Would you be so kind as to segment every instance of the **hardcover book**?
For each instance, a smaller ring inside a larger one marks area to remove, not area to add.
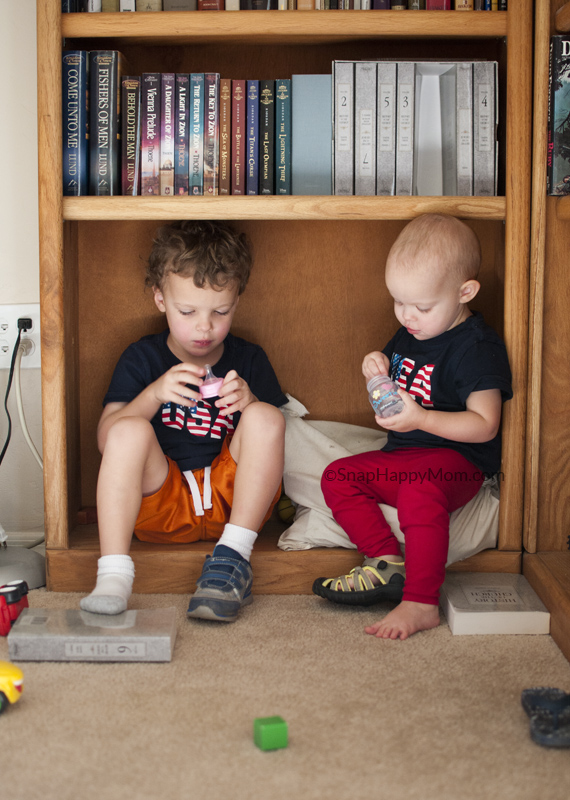
[[[291,195],[291,121],[292,114],[291,79],[278,79],[275,83],[275,159],[276,174],[275,181],[277,195]]]
[[[163,11],[193,11],[197,10],[197,0],[163,0]]]
[[[171,662],[176,636],[176,609],[172,608],[129,610],[115,616],[107,616],[78,610],[46,609],[24,609],[12,628],[8,636],[9,657],[15,661],[92,662]]]
[[[474,196],[494,196],[496,192],[497,133],[498,109],[497,74],[497,62],[481,61],[476,61],[473,65],[473,192]]]
[[[259,134],[259,158],[260,162],[259,169],[259,194],[266,195],[273,195],[275,190],[274,160],[275,146],[275,82],[271,80],[260,80]]]
[[[396,103],[396,76],[397,66],[395,62],[379,61],[378,68],[377,86],[378,90],[377,117],[377,161],[376,194],[380,196],[390,196],[395,194],[395,165],[396,143],[396,118],[397,114]]]
[[[190,116],[189,193],[193,195],[203,195],[204,185],[204,73],[190,73]]]
[[[189,195],[189,98],[190,90],[189,73],[177,73],[175,80],[176,91],[175,96],[175,135],[174,146],[175,150],[174,159],[174,194],[179,195]]]
[[[278,10],[278,0],[240,0],[240,10]]]
[[[236,195],[243,195],[245,191],[245,168],[244,141],[246,126],[246,81],[242,79],[232,79],[232,106],[231,129],[231,194]]]
[[[231,193],[231,125],[232,103],[232,94],[231,79],[222,78],[220,81],[220,99],[219,132],[220,143],[219,150],[219,194],[226,195]]]
[[[563,195],[570,194],[570,34],[552,36],[550,42],[549,88],[548,127],[547,172],[547,190],[549,195]]]
[[[456,635],[479,634],[548,634],[550,627],[550,614],[532,588],[525,577],[519,574],[495,573],[477,573],[448,573],[441,590],[441,606],[452,633]]]
[[[258,153],[259,149],[259,80],[248,80],[246,85],[247,97],[247,159],[246,182],[246,195],[257,195],[259,191],[259,157]]]
[[[395,195],[412,196],[413,186],[414,160],[415,90],[415,62],[398,62],[397,67],[397,111],[396,134],[396,180]]]
[[[332,80],[331,75],[292,75],[292,195],[332,195]]]
[[[377,101],[377,62],[358,61],[355,65],[355,76],[354,121],[355,131],[354,135],[355,149],[354,176],[354,195],[376,195],[376,145]]]
[[[160,112],[161,102],[160,98],[161,78],[160,73],[143,73],[141,83],[141,195],[160,195],[159,171],[160,151]]]
[[[354,67],[355,61],[333,61],[334,121],[334,160],[333,164],[334,190],[334,195],[354,195],[354,189]]]
[[[214,196],[219,193],[219,129],[220,77],[218,73],[205,73],[205,99],[204,122],[204,195]]]
[[[456,95],[456,125],[457,147],[457,166],[456,170],[457,180],[456,194],[460,196],[473,196],[473,63],[468,61],[457,62]]]
[[[121,167],[121,184],[122,194],[126,196],[135,196],[140,194],[140,158],[141,120],[140,116],[141,80],[138,76],[131,77],[124,76],[121,83],[122,134],[121,139],[122,152]]]
[[[89,56],[89,136],[90,170],[89,191],[91,195],[116,195],[120,193],[120,152],[119,148],[120,126],[120,77],[122,70],[122,58],[117,51],[90,51]]]
[[[425,6],[426,10],[451,10],[452,6],[452,0],[425,0]]]
[[[136,12],[157,12],[162,11],[162,0],[136,0]]]
[[[174,195],[174,150],[175,128],[175,73],[161,73],[161,126],[160,149],[160,165],[159,178],[161,195],[170,196]]]
[[[203,11],[218,11],[225,10],[224,5],[224,0],[198,0],[198,10]]]
[[[120,11],[120,0],[102,0],[101,9],[102,13],[116,13]]]
[[[120,12],[136,12],[136,4],[135,0],[120,0]]]
[[[63,192],[64,196],[74,196],[87,195],[89,191],[88,109],[88,52],[79,50],[62,52],[62,96]]]

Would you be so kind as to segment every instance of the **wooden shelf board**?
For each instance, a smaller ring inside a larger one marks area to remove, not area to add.
[[[300,551],[284,551],[278,548],[277,541],[285,526],[271,519],[258,538],[252,557],[254,576],[254,594],[309,594],[315,577],[343,574],[362,562],[362,556],[355,550],[336,548],[318,548]],[[205,555],[212,552],[215,542],[200,542],[184,545],[157,545],[133,540],[131,551],[136,571],[134,591],[144,593],[191,593],[201,572]],[[47,549],[48,588],[54,591],[89,592],[93,587],[99,550],[97,525],[81,525],[72,532],[69,550]],[[488,550],[452,566],[451,571],[508,572],[519,573],[521,568],[521,554],[517,552]]]
[[[66,197],[63,201],[63,219],[70,221],[99,221],[204,219],[285,220],[403,220],[427,213],[448,213],[467,219],[505,220],[506,206],[505,197],[370,197],[314,196],[257,196],[245,197],[224,195],[215,197]]]
[[[551,636],[570,662],[570,551],[558,551],[556,552],[542,552],[534,554],[525,553],[523,560],[523,573],[551,614]]]
[[[128,38],[134,43],[180,45],[193,42],[247,42],[254,41],[258,44],[332,42],[378,38],[461,38],[502,37],[508,34],[508,12],[460,14],[440,11],[409,13],[403,18],[401,12],[373,11],[352,11],[340,14],[336,11],[310,11],[299,13],[290,13],[279,11],[257,11],[221,12],[189,12],[135,13],[66,14],[62,15],[61,33],[63,38]]]

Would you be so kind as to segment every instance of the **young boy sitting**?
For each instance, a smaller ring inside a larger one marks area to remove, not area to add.
[[[187,616],[234,622],[242,605],[251,602],[252,571],[249,560],[257,535],[279,497],[283,469],[284,419],[278,407],[287,402],[263,349],[229,333],[239,299],[249,279],[252,257],[247,239],[222,222],[178,222],[159,230],[148,262],[146,282],[152,289],[157,308],[165,314],[168,327],[163,333],[147,336],[128,347],[120,358],[105,397],[97,435],[102,458],[97,487],[98,523],[101,549],[95,590],[79,604],[86,611],[114,615],[126,610],[134,578],[134,565],[129,553],[132,534],[142,541],[183,543],[201,540],[218,540],[212,556],[207,556]],[[199,389],[206,373],[206,363],[223,382],[217,399],[202,399]]]
[[[449,514],[473,499],[485,478],[500,469],[500,424],[502,402],[512,396],[510,371],[505,346],[497,334],[467,305],[479,292],[480,245],[472,229],[452,216],[426,215],[409,222],[394,244],[387,259],[385,281],[401,326],[382,352],[374,351],[364,358],[362,369],[367,381],[375,375],[389,375],[398,385],[405,409],[389,418],[376,417],[376,423],[389,431],[384,449],[338,460],[324,471],[322,491],[334,517],[365,557],[363,565],[336,579],[317,578],[312,591],[334,602],[365,605],[380,601],[404,599],[385,618],[364,630],[378,638],[404,639],[415,632],[439,625],[438,594],[444,579],[449,540]],[[405,565],[399,544],[379,509],[379,502],[397,508],[400,526],[405,538]]]

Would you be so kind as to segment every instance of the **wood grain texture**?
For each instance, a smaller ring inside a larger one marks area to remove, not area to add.
[[[550,635],[570,662],[570,553],[541,552],[536,554],[525,554],[523,560],[523,573],[551,614],[551,622]]]

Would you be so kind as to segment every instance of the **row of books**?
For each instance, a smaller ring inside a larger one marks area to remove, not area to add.
[[[497,193],[497,131],[498,112],[497,61],[434,62],[392,61],[333,61],[334,145],[333,179],[334,195],[402,195],[491,196]]]
[[[64,51],[62,69],[63,194],[67,196],[94,195],[183,195],[332,194],[332,75],[297,75],[281,80],[221,79],[218,73],[143,73],[142,77],[121,75],[124,67],[119,51]]]
[[[547,193],[551,195],[564,196],[570,194],[570,34],[552,36],[550,42],[549,87],[547,166]]]
[[[105,13],[126,12],[187,11],[206,10],[393,10],[417,10],[500,11],[507,10],[507,0],[62,0],[62,11],[66,13],[73,12],[101,12]]]

